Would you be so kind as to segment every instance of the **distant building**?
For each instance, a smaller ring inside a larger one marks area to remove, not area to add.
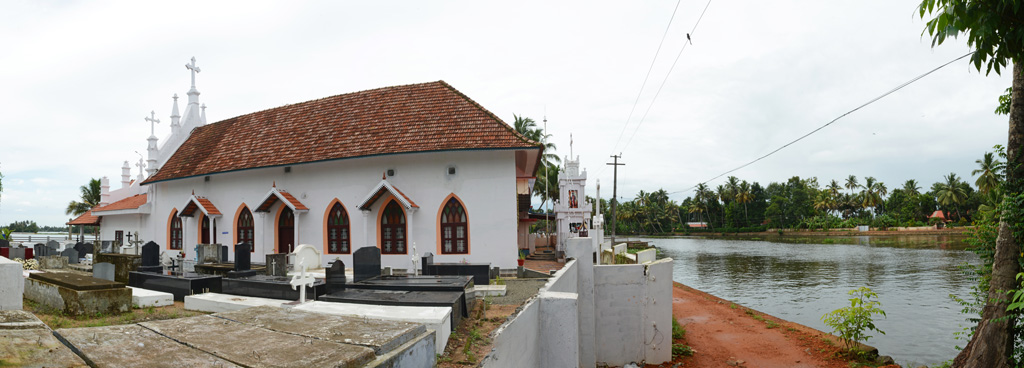
[[[579,159],[573,160],[566,158],[564,162],[565,166],[563,171],[558,173],[559,200],[554,203],[553,211],[557,222],[557,238],[559,251],[565,251],[566,239],[584,236],[588,236],[589,232],[593,203],[587,200],[585,190],[587,175],[586,171],[580,172],[579,167]]]

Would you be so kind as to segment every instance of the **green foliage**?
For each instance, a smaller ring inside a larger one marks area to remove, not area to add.
[[[0,228],[0,240],[10,240],[11,233],[13,232],[11,229],[7,228]]]
[[[872,330],[882,334],[886,334],[877,328],[873,321],[873,315],[880,315],[885,316],[885,312],[879,308],[881,304],[875,299],[878,295],[865,286],[851,291],[847,294],[854,296],[849,299],[852,304],[848,307],[841,308],[822,316],[822,321],[836,332],[843,341],[848,350],[854,350],[855,343],[867,340],[872,336],[865,334]]]
[[[672,353],[673,357],[686,356],[692,356],[694,353],[691,347],[684,344],[672,344]]]
[[[677,320],[673,316],[672,321],[672,339],[680,339],[684,338],[686,332],[685,328],[680,325]]]
[[[923,0],[919,7],[919,14],[922,19],[931,14],[936,17],[927,22],[925,31],[933,37],[932,46],[941,45],[945,39],[951,37],[955,38],[962,33],[967,33],[967,44],[975,51],[971,57],[971,61],[978,70],[982,71],[982,65],[986,66],[986,75],[994,69],[998,75],[1001,69],[1006,68],[1007,62],[1020,61],[1024,55],[1024,27],[1021,27],[1022,11],[1020,0],[1010,0],[972,1],[964,0]]]
[[[35,233],[40,230],[39,226],[33,221],[29,221],[17,221],[10,224],[7,229],[12,232],[18,232]]]
[[[98,179],[90,179],[89,183],[80,187],[80,197],[81,201],[70,201],[66,210],[66,214],[78,216],[88,211],[100,203],[101,181]]]

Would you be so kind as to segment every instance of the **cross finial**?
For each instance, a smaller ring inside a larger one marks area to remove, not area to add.
[[[195,57],[191,57],[191,63],[185,65],[187,69],[191,70],[191,85],[194,90],[195,87],[195,77],[196,73],[201,72],[201,69],[196,66],[196,61]]]
[[[160,123],[160,120],[155,118],[155,111],[151,111],[151,117],[146,117],[145,120],[151,123],[151,136],[155,136],[155,124],[153,123]]]

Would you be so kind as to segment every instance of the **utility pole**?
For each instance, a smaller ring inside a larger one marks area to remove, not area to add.
[[[547,246],[551,246],[550,226],[549,211],[545,210],[545,221],[546,243]],[[548,196],[550,192],[548,187],[549,179],[549,172],[548,165],[545,161],[542,155],[541,161],[544,166],[545,172],[544,176],[545,192],[545,196]],[[541,137],[541,142],[545,149],[546,147],[546,143],[547,133],[546,125],[547,121],[546,112],[543,119],[544,127],[544,131]],[[547,199],[551,199],[550,197]]]
[[[606,163],[613,166],[613,196],[611,206],[611,243],[613,247],[615,245],[616,225],[617,192],[617,166],[626,165],[623,163],[619,163],[617,159],[621,158],[621,153],[618,155],[612,155],[613,163]]]

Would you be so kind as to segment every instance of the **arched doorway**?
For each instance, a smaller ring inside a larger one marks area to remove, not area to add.
[[[406,219],[405,214],[398,202],[392,199],[384,208],[381,218],[380,230],[381,250],[381,254],[406,254]]]
[[[200,244],[213,244],[217,243],[216,235],[216,222],[213,223],[213,237],[211,243],[210,230],[211,224],[211,220],[209,216],[201,215],[202,216],[200,240]]]
[[[295,248],[294,239],[294,212],[288,207],[285,205],[279,217],[277,233],[278,235],[278,253],[289,253]]]

